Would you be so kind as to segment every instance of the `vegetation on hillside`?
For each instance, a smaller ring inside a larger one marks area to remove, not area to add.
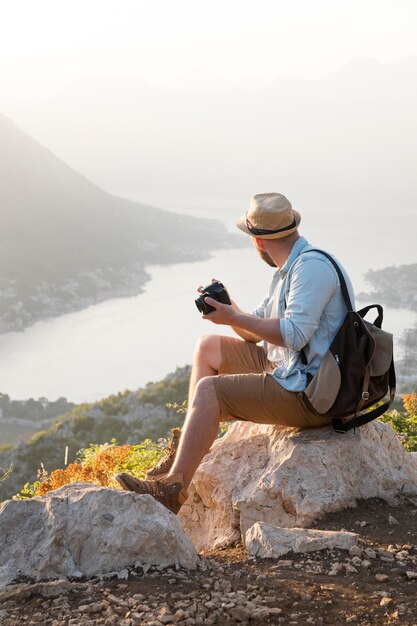
[[[10,497],[19,490],[24,483],[36,481],[38,471],[41,466],[49,473],[58,468],[62,468],[66,458],[68,463],[75,462],[79,449],[87,449],[93,441],[98,446],[111,442],[115,437],[121,445],[125,444],[136,445],[146,439],[157,440],[167,436],[173,427],[180,426],[184,418],[175,408],[184,402],[188,388],[190,368],[184,367],[169,375],[162,381],[150,383],[143,389],[118,393],[91,404],[80,405],[56,419],[50,427],[34,434],[28,440],[11,449],[0,453],[0,468],[13,468],[6,481],[0,482],[0,500]],[[173,402],[174,406],[166,407],[166,397]]]
[[[146,471],[158,463],[163,455],[163,451],[167,443],[165,439],[161,439],[156,443],[147,439],[137,445],[117,445],[116,440],[100,445],[92,444],[87,448],[79,451],[75,462],[69,464],[65,469],[56,469],[49,474],[45,471],[41,471],[38,480],[31,484],[26,483],[17,497],[21,499],[44,494],[73,482],[85,482],[97,484],[106,487],[120,487],[113,475],[120,472],[126,472],[138,478],[144,478]]]
[[[390,424],[397,434],[401,442],[405,449],[411,452],[417,452],[417,393],[413,393],[402,396],[402,399],[405,412],[394,410],[386,414],[380,419],[384,422]]]
[[[38,431],[47,429],[56,418],[71,411],[76,405],[66,400],[66,398],[62,397],[55,401],[49,401],[45,398],[40,398],[36,400],[32,398],[23,401],[11,400],[7,394],[0,393],[0,428],[1,434],[0,453],[5,452],[11,449],[20,441],[25,441],[32,435]]]
[[[0,413],[2,413],[2,418],[15,418],[37,422],[55,418],[70,411],[76,406],[74,403],[68,402],[66,398],[61,397],[54,401],[50,401],[45,398],[40,398],[36,400],[32,398],[22,401],[11,400],[8,394],[0,393]]]

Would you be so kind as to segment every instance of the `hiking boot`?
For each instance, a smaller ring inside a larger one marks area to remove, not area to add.
[[[164,458],[154,467],[147,471],[145,477],[147,479],[156,479],[154,478],[162,479],[167,475],[171,468],[173,464],[178,447],[181,433],[181,428],[176,428],[172,430],[172,436],[168,443],[166,450],[166,454]]]
[[[115,476],[115,478],[125,491],[133,491],[141,495],[146,494],[152,495],[154,498],[175,514],[177,514],[181,507],[189,495],[183,485],[183,475],[178,473],[162,479],[142,480],[136,478],[126,473],[120,473]]]

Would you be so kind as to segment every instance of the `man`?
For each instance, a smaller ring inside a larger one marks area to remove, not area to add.
[[[317,371],[321,361],[343,321],[346,309],[336,271],[330,261],[299,235],[300,214],[293,209],[286,197],[278,193],[265,193],[253,196],[248,212],[236,223],[241,230],[252,237],[253,244],[263,260],[277,268],[268,295],[260,306],[250,314],[243,312],[232,300],[232,305],[222,304],[210,298],[204,300],[216,310],[202,317],[216,324],[231,326],[240,338],[211,335],[202,337],[196,347],[190,383],[188,410],[178,447],[163,466],[150,471],[151,480],[139,480],[125,473],[115,476],[123,488],[142,494],[149,493],[176,514],[187,497],[187,489],[198,466],[216,438],[220,421],[233,419],[303,428],[323,426],[329,423],[329,419],[317,413],[307,405],[302,394],[311,378]],[[354,298],[350,281],[342,267],[352,302]]]

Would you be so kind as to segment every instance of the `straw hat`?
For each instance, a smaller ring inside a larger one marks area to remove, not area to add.
[[[250,236],[266,239],[274,239],[286,237],[296,231],[301,220],[300,214],[292,208],[292,205],[286,197],[279,193],[262,193],[254,196],[251,200],[250,207],[246,214],[241,217],[237,222],[237,227]]]

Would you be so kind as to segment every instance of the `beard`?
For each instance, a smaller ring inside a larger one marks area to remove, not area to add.
[[[277,266],[276,264],[266,251],[262,249],[257,248],[257,251],[262,260],[268,264],[270,266],[276,268]]]

